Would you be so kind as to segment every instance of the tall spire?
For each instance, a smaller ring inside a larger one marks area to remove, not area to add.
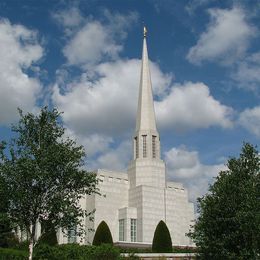
[[[149,67],[149,63],[147,47],[146,41],[147,35],[147,31],[145,26],[144,28],[143,50],[142,57],[142,62],[140,82],[139,91],[139,95],[137,115],[136,124],[136,131],[145,130],[152,130],[156,131],[156,127],[154,107],[153,102],[152,87]]]
[[[160,157],[160,139],[159,134],[156,128],[155,114],[154,109],[152,90],[151,77],[150,79],[149,63],[146,40],[147,36],[147,31],[145,27],[144,28],[143,49],[139,91],[139,95],[135,134],[133,138],[133,159],[130,163],[128,169],[128,174],[131,188],[141,185],[165,187],[165,165]]]

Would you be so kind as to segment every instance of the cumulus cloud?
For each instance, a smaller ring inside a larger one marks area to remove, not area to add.
[[[93,169],[101,168],[106,169],[118,171],[122,170],[126,170],[128,164],[131,158],[132,145],[130,140],[126,140],[128,141],[122,141],[115,149],[111,149],[105,152],[99,156],[96,160],[91,163],[90,167]]]
[[[122,46],[114,42],[113,39],[109,33],[99,22],[89,22],[80,30],[77,33],[69,43],[64,48],[63,52],[69,63],[73,65],[78,65],[95,64],[100,61],[103,56],[110,58],[116,58],[118,53],[122,50]]]
[[[260,89],[259,84],[260,86],[260,52],[257,52],[250,55],[244,59],[244,60],[237,63],[236,71],[232,74],[232,78],[236,81],[241,88],[248,89],[259,93]]]
[[[30,77],[26,71],[26,70],[31,69],[34,63],[38,61],[43,55],[43,49],[38,42],[36,32],[28,29],[21,25],[13,25],[7,20],[0,20],[0,96],[0,124],[8,124],[17,118],[17,106],[26,111],[32,111],[35,107],[37,96],[41,89],[41,85],[37,78]]]
[[[159,102],[156,102],[155,108],[159,125],[163,128],[174,128],[179,131],[186,131],[197,128],[206,128],[210,126],[218,125],[224,128],[232,127],[232,123],[231,118],[232,112],[231,108],[222,104],[212,96],[210,94],[209,88],[205,84],[200,82],[198,83],[187,82],[183,85],[176,84],[171,90],[168,96]]]
[[[240,115],[239,119],[239,123],[246,129],[258,137],[260,137],[260,106],[256,106],[255,108],[249,109],[244,110]]]
[[[123,48],[123,46],[120,42],[127,36],[127,29],[132,23],[136,21],[138,17],[136,13],[130,13],[127,15],[121,15],[116,13],[112,14],[109,11],[105,10],[103,16],[105,20],[103,22],[94,20],[90,18],[85,18],[85,22],[75,30],[75,34],[71,31],[72,36],[62,51],[67,60],[70,65],[75,65],[87,68],[97,64],[102,60],[112,60],[116,59]],[[76,22],[75,19],[67,21],[63,18],[62,22],[65,28],[71,29],[71,24],[78,26],[82,22],[83,18]],[[55,15],[59,17],[67,17],[70,12],[79,13],[78,9],[74,8],[67,11],[64,11],[66,15],[59,13]]]
[[[197,151],[189,151],[186,147],[182,146],[177,148],[172,148],[164,154],[167,170],[167,175],[169,180],[183,182],[184,186],[188,188],[189,192],[189,197],[191,201],[195,202],[197,198],[205,194],[208,190],[209,184],[213,182],[214,179],[218,174],[221,170],[225,170],[227,168],[223,164],[207,165],[200,163],[199,155]]]
[[[70,34],[71,30],[68,29],[71,29],[81,25],[84,21],[85,20],[80,11],[78,7],[74,6],[73,6],[67,9],[59,10],[56,12],[52,13],[52,17],[61,25],[66,29],[67,29],[65,32],[68,34]]]
[[[76,134],[73,130],[68,127],[66,127],[66,135],[74,140],[79,144],[77,145],[83,145],[85,149],[88,158],[89,157],[93,157],[102,153],[107,152],[114,140],[111,137],[99,134],[94,134],[86,135]]]
[[[230,64],[243,55],[248,47],[250,39],[254,36],[256,32],[256,28],[251,25],[246,21],[246,16],[242,9],[235,7],[231,9],[209,9],[210,18],[210,22],[207,27],[205,32],[201,34],[197,43],[189,51],[187,58],[189,61],[195,64],[199,64],[201,62],[206,60],[211,61],[220,61],[225,64]]]
[[[65,92],[64,94],[58,85],[54,86],[53,101],[64,113],[63,117],[66,124],[78,134],[93,134],[95,133],[110,136],[121,135],[134,128],[134,124],[137,107],[137,100],[140,72],[140,60],[133,59],[131,60],[119,60],[115,62],[104,63],[97,66],[95,71],[97,79],[93,80],[83,74],[80,80],[67,85]],[[157,96],[164,93],[171,80],[171,75],[163,74],[160,70],[158,66],[152,63],[151,66],[152,81],[154,82],[154,91]]]

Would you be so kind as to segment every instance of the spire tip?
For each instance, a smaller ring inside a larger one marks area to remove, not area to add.
[[[144,37],[147,37],[147,30],[145,26],[143,28]]]

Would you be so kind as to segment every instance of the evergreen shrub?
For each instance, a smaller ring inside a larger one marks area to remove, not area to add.
[[[161,221],[160,221],[156,228],[153,239],[152,247],[152,251],[158,253],[168,253],[172,252],[172,242],[170,234],[165,222]]]
[[[0,248],[0,260],[27,260],[28,258],[28,252],[11,248]]]
[[[105,221],[102,221],[99,225],[95,233],[94,239],[92,244],[97,246],[103,244],[113,244],[113,241],[111,233],[109,228]]]
[[[70,244],[54,246],[50,246],[45,244],[40,245],[36,246],[33,259],[36,260],[50,260],[48,259],[55,260],[96,260],[120,260],[120,254],[119,249],[112,246],[108,244],[103,244],[99,246],[90,246],[74,244]]]

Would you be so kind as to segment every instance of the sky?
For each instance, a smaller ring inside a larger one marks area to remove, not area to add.
[[[259,145],[260,131],[260,2],[256,0],[243,1],[219,0],[110,0],[66,1],[38,0],[0,0],[0,140],[8,140],[12,135],[9,127],[18,121],[17,106],[25,112],[37,113],[44,106],[54,107],[63,112],[62,119],[67,130],[66,134],[85,147],[87,158],[86,163],[89,170],[100,168],[125,171],[132,156],[132,138],[134,133],[139,83],[143,34],[143,25],[146,25],[148,32],[147,40],[158,130],[160,134],[162,159],[166,162],[168,180],[182,182],[189,191],[189,199],[195,203],[196,198],[206,193],[209,185],[221,170],[226,169],[225,164],[230,157],[239,155],[243,142]]]

